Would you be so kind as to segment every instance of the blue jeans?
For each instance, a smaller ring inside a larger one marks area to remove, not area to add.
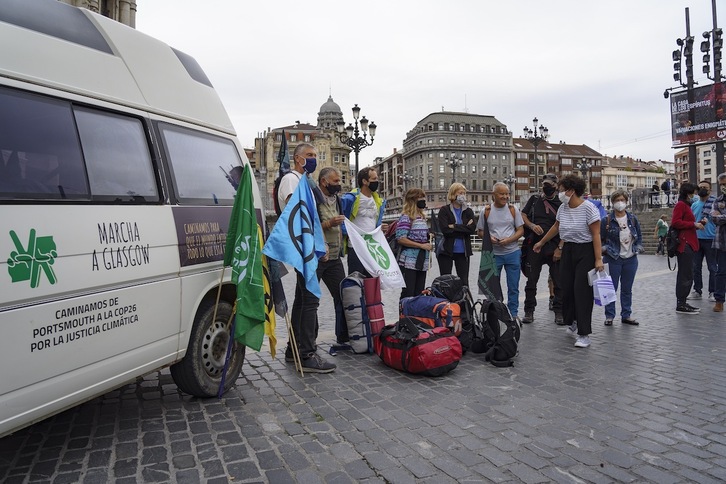
[[[724,302],[726,293],[726,251],[715,249],[714,253],[717,263],[717,270],[715,278],[714,296],[717,302]]]
[[[703,288],[702,271],[703,261],[705,257],[707,269],[709,273],[708,280],[708,293],[714,293],[715,278],[717,270],[716,257],[715,251],[712,247],[713,239],[703,239],[699,238],[699,250],[694,253],[693,290],[701,295]]]
[[[518,316],[519,295],[520,270],[521,254],[521,250],[519,249],[509,254],[503,255],[495,255],[495,262],[499,273],[502,274],[502,266],[505,269],[507,282],[507,306],[513,318]]]
[[[607,255],[603,256],[603,262],[609,264],[609,271],[616,291],[620,288],[621,318],[625,319],[630,318],[632,311],[632,289],[634,280],[638,265],[638,260],[637,255],[626,259],[620,258],[614,259]],[[610,320],[614,319],[616,314],[615,301],[606,305],[605,310],[605,317]]]

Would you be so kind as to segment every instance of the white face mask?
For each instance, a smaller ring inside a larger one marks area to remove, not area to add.
[[[614,203],[613,206],[616,211],[624,211],[626,208],[626,203],[622,201],[621,201]]]
[[[456,202],[460,204],[460,205],[464,205],[466,202],[466,196],[462,194],[456,196]]]
[[[561,203],[568,204],[570,200],[571,196],[566,195],[566,192],[559,192],[558,196]]]

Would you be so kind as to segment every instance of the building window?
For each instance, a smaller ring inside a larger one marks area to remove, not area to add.
[[[439,131],[443,131],[444,129],[444,125],[443,123],[439,123],[438,125],[438,129]]]
[[[471,166],[471,172],[472,174],[476,174],[477,172],[477,164],[476,166],[475,164]]]
[[[439,144],[444,144],[444,139],[442,138],[439,139]]]
[[[503,175],[506,175],[507,173],[507,168],[508,167],[504,166],[503,165],[502,170]]]
[[[442,152],[439,153],[439,158],[445,158],[445,154]]]
[[[474,140],[471,140],[471,144],[474,145],[476,144],[476,140],[472,139]]]
[[[307,135],[304,135],[304,141],[306,142],[310,142],[311,138],[309,134],[305,134]]]
[[[290,137],[290,142],[297,142],[297,135],[295,134],[291,134]]]
[[[433,153],[428,153],[427,156],[430,160],[431,159],[433,158]]]
[[[428,127],[428,131],[433,131],[433,124],[428,124],[427,129]]]
[[[334,163],[339,163],[340,159],[340,157],[338,153],[335,153],[334,156]]]
[[[461,141],[461,144],[465,144],[466,142],[465,138],[464,140],[463,138]]]
[[[478,156],[474,153],[471,154],[471,159],[475,160],[477,157]]]
[[[492,174],[495,175],[497,174],[497,166],[493,166],[492,169]]]
[[[282,134],[276,134],[275,139],[276,142],[281,142],[282,140]]]
[[[617,174],[617,179],[616,184],[618,188],[627,187],[628,183],[628,177],[627,175]]]
[[[487,145],[486,140],[482,140],[481,144],[484,145],[486,145],[486,143]]]
[[[439,164],[439,173],[444,173],[445,171],[445,167],[442,163],[440,166]]]
[[[487,170],[487,166],[485,165],[484,164],[481,168],[481,170],[482,174],[486,174]]]
[[[476,190],[477,188],[477,180],[475,179],[473,179],[471,183],[472,183],[472,190]]]
[[[482,190],[487,190],[487,180],[482,180]]]
[[[433,144],[433,139],[428,139],[428,144]]]
[[[427,167],[427,171],[428,173],[432,173],[433,171],[433,166],[432,164],[428,164]]]
[[[446,180],[444,178],[440,178],[439,181],[439,188],[444,188],[445,186]]]
[[[455,142],[455,140],[454,139],[450,139],[450,144],[454,144]]]

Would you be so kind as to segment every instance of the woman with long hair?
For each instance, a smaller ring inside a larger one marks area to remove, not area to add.
[[[444,238],[442,244],[441,250],[437,249],[439,267],[441,275],[452,274],[452,269],[455,264],[458,277],[462,280],[463,284],[469,286],[469,274],[470,258],[473,254],[471,246],[471,237],[476,231],[476,218],[472,209],[466,206],[466,187],[460,183],[453,183],[449,189],[448,194],[449,204],[440,208],[438,214],[439,225]]]
[[[396,238],[402,249],[398,259],[399,266],[402,271],[406,285],[401,292],[401,298],[414,296],[421,294],[425,287],[427,271],[430,265],[430,253],[432,246],[429,240],[429,229],[425,214],[426,202],[426,194],[421,188],[411,188],[405,194],[403,209],[396,228]]]
[[[696,222],[691,206],[698,188],[695,184],[683,183],[680,187],[678,200],[672,212],[671,226],[678,231],[679,244],[676,250],[678,268],[676,282],[676,312],[682,314],[698,314],[701,310],[686,303],[687,298],[693,283],[693,267],[694,253],[699,250],[699,245],[696,230],[703,229],[703,224]]]
[[[593,294],[588,279],[588,272],[594,268],[601,272],[604,268],[602,254],[600,232],[600,214],[597,207],[582,197],[586,187],[586,180],[572,174],[564,177],[558,182],[559,196],[562,203],[558,209],[555,223],[541,240],[534,245],[533,250],[538,253],[546,243],[559,233],[560,242],[555,251],[556,255],[561,255],[560,268],[560,280],[562,295],[563,319],[569,333],[576,337],[575,346],[581,348],[589,347],[592,322]]]

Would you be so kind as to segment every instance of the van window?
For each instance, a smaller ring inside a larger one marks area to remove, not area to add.
[[[0,88],[0,199],[88,199],[89,197],[81,150],[70,103],[63,101],[4,88]]]
[[[151,159],[141,121],[137,119],[89,109],[77,107],[74,111],[83,148],[91,191],[94,198],[109,198],[123,201],[130,200],[144,202],[159,201],[158,193]]]
[[[173,174],[173,181],[180,204],[185,203],[207,205],[233,205],[235,194],[233,168],[242,164],[235,146],[231,140],[160,122],[159,127],[168,156]]]

